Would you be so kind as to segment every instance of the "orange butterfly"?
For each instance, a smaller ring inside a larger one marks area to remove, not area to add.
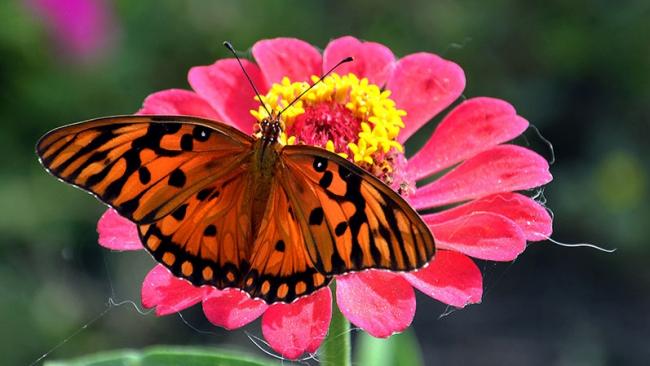
[[[321,148],[306,145],[284,146],[277,141],[283,128],[279,116],[261,121],[261,137],[256,139],[222,123],[193,117],[175,116],[126,116],[101,118],[58,128],[44,135],[37,144],[37,153],[48,172],[68,183],[88,191],[136,224],[144,247],[176,276],[187,279],[196,286],[209,285],[218,288],[238,288],[269,303],[290,302],[327,285],[335,275],[367,269],[385,269],[395,271],[410,271],[424,266],[434,256],[435,244],[429,229],[416,212],[393,190],[371,174],[338,155]]]

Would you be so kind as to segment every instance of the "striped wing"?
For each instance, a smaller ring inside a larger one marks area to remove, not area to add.
[[[243,274],[248,272],[251,240],[250,160],[253,139],[233,128],[223,124],[191,117],[141,116],[126,116],[97,119],[59,128],[45,135],[37,144],[37,152],[42,163],[49,172],[66,182],[86,190],[137,224],[141,240],[154,258],[172,271],[176,276],[186,278],[196,285],[212,285],[219,288],[240,287]]]
[[[252,139],[232,127],[197,118],[154,116],[125,116],[98,119],[62,127],[49,132],[38,142],[36,150],[44,167],[52,174],[66,182],[93,193],[97,198],[113,207],[123,216],[137,223],[150,223],[168,214],[209,183],[228,173],[246,159],[252,148]]]
[[[283,183],[302,226],[307,250],[316,268],[326,275],[338,274],[367,269],[387,269],[393,271],[409,271],[422,267],[434,257],[435,244],[430,230],[417,213],[393,190],[371,174],[337,155],[316,147],[304,146],[287,146],[283,151],[282,158],[286,168]]]

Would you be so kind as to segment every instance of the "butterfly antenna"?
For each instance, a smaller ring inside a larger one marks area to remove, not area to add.
[[[239,64],[243,72],[253,89],[258,98],[259,102],[260,102],[267,113],[269,117],[273,116],[264,102],[260,94],[252,80],[246,71],[237,54],[234,48],[230,42],[224,40],[223,44],[227,49],[231,51],[234,56]]]
[[[285,111],[295,103],[304,95],[308,92],[316,85],[320,82],[327,76],[336,69],[336,68],[345,63],[353,61],[353,57],[347,57],[340,61],[328,71],[320,77],[317,81],[304,91],[295,98],[292,102],[279,112],[278,117]]]

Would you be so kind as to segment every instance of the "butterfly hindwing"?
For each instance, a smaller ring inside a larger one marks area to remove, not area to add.
[[[101,200],[113,207],[122,215],[137,223],[153,222],[168,214],[206,185],[233,169],[246,159],[252,148],[252,138],[231,127],[194,117],[138,116],[123,116],[98,119],[67,126],[51,131],[38,142],[37,151],[42,163],[50,173],[97,196]]]
[[[275,302],[290,302],[299,297],[307,295],[329,284],[331,278],[320,273],[313,265],[305,246],[305,240],[302,227],[299,222],[300,218],[294,214],[292,205],[286,191],[277,179],[272,182],[269,198],[258,235],[255,239],[250,271],[244,279],[244,290],[254,297],[261,298],[270,303]]]
[[[337,155],[320,148],[301,145],[284,147],[280,156],[284,166],[282,183],[286,190],[294,210],[301,224],[308,254],[317,269],[327,276],[372,268],[399,271],[407,271],[420,268],[431,260],[435,252],[435,244],[429,229],[416,212],[394,191],[369,173]]]
[[[155,259],[171,270],[174,275],[187,279],[195,285],[211,285],[221,289],[228,287],[241,287],[242,277],[248,273],[252,239],[251,226],[251,205],[250,194],[252,182],[246,165],[242,165],[234,170],[226,177],[205,187],[183,203],[170,214],[153,223],[138,226],[140,237],[145,247],[151,252]]]

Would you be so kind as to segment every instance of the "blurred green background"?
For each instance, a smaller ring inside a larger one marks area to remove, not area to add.
[[[650,265],[649,144],[650,128],[650,3],[646,0],[612,1],[594,0],[523,2],[514,0],[480,1],[274,1],[106,1],[100,9],[103,17],[93,23],[92,12],[70,17],[55,14],[54,19],[85,19],[101,31],[99,46],[67,41],[52,17],[54,0],[0,1],[0,229],[0,352],[3,364],[29,364],[60,342],[68,340],[45,359],[63,358],[123,347],[138,348],[153,344],[222,345],[262,355],[243,330],[229,332],[210,326],[197,307],[165,318],[139,314],[131,305],[115,307],[70,339],[71,335],[106,310],[109,299],[139,301],[140,284],[153,262],[146,253],[112,253],[96,245],[95,223],[105,208],[90,196],[54,180],[38,165],[33,146],[40,135],[57,126],[94,117],[135,112],[148,94],[166,88],[189,88],[185,76],[191,66],[209,64],[228,55],[220,43],[227,39],[244,51],[259,39],[281,36],[295,36],[323,48],[330,39],[349,34],[388,45],[398,57],[418,51],[435,52],[462,65],[467,77],[466,97],[490,95],[509,101],[553,143],[556,159],[551,171],[556,179],[543,191],[555,216],[555,239],[565,242],[590,242],[619,250],[612,255],[584,248],[568,249],[547,242],[534,244],[512,264],[481,263],[486,288],[483,304],[447,314],[444,306],[422,295],[413,327],[428,365],[642,365],[650,361]],[[258,323],[244,329],[253,335],[262,336]],[[60,0],[64,4],[79,4],[87,1]]]

